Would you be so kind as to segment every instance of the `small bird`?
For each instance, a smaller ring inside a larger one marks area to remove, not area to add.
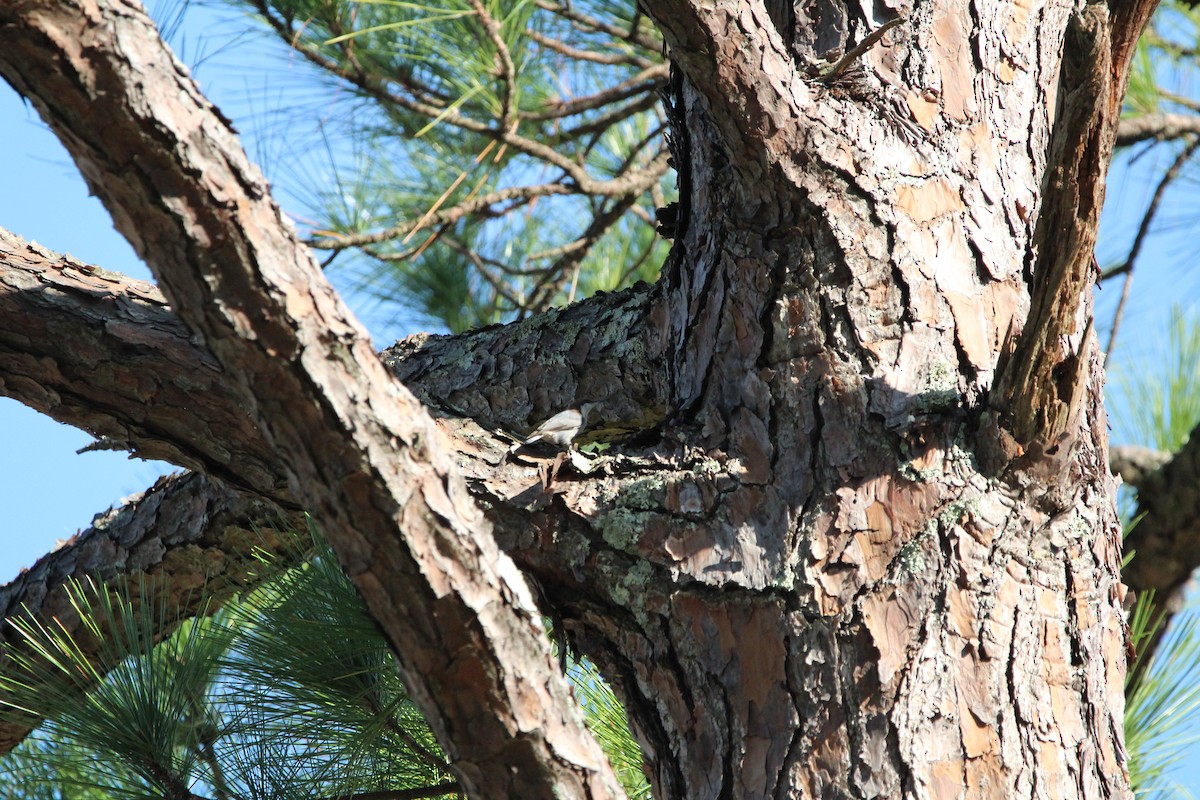
[[[556,445],[560,448],[564,448],[570,445],[582,429],[586,426],[589,413],[598,403],[584,403],[578,408],[569,408],[554,415],[540,425],[522,442],[521,446],[531,445],[540,442]]]

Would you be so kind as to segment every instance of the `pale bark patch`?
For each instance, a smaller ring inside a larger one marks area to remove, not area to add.
[[[931,766],[931,780],[932,796],[945,800],[960,797],[965,785],[965,777],[963,759],[946,759],[934,762]]]
[[[906,92],[904,98],[906,104],[914,119],[922,128],[931,133],[935,131],[937,122],[941,109],[941,104],[936,98],[924,96],[914,92]]]
[[[878,668],[880,683],[889,687],[895,677],[908,663],[908,654],[915,641],[915,637],[921,616],[908,606],[908,598],[892,586],[884,591],[873,594],[864,600],[861,607],[863,619],[879,652]]]
[[[962,122],[973,117],[976,112],[974,93],[975,70],[972,61],[969,44],[962,28],[962,22],[968,12],[967,3],[960,1],[944,5],[944,13],[936,14],[928,41],[932,51],[931,62],[938,65],[941,83],[942,111],[955,121]]]
[[[999,749],[999,741],[996,732],[990,723],[976,714],[970,705],[967,692],[960,685],[959,717],[963,748],[965,753],[969,759],[976,759],[996,753]]]
[[[902,185],[897,188],[896,203],[897,208],[905,213],[917,223],[924,223],[932,221],[944,215],[965,209],[965,207],[957,189],[947,179],[935,178],[916,185]]]

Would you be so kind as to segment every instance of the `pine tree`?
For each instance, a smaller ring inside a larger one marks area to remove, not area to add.
[[[236,141],[135,12],[36,2],[0,10],[0,74],[32,98],[153,269],[169,298],[5,239],[5,309],[15,328],[70,330],[65,337],[21,337],[21,381],[5,381],[6,393],[141,451],[207,475],[165,481],[111,524],[185,553],[178,535],[152,519],[190,519],[185,555],[161,570],[171,579],[151,639],[205,607],[177,589],[203,574],[214,606],[266,570],[248,566],[254,549],[277,543],[240,533],[265,519],[312,514],[392,653],[405,690],[359,695],[379,707],[410,697],[444,751],[459,789],[475,796],[608,796],[623,791],[586,731],[550,651],[539,610],[563,639],[590,656],[625,702],[655,796],[1024,796],[1035,786],[1079,797],[1126,793],[1120,679],[1128,640],[1090,290],[1099,206],[1135,40],[1154,4],[1054,4],[1032,18],[966,14],[951,2],[899,11],[670,2],[645,7],[468,3],[431,9],[396,2],[259,7],[275,29],[371,103],[358,129],[437,145],[374,161],[335,195],[310,244],[333,252],[356,248],[453,330],[496,320],[516,323],[449,337],[400,342],[383,360],[417,397],[392,382],[237,148]],[[233,791],[204,758],[213,722],[202,712],[175,723],[122,778],[176,797],[197,774],[214,792]],[[566,406],[598,402],[595,437],[609,447],[591,458],[569,453],[548,470],[504,458],[511,437]],[[612,288],[655,266],[670,238],[661,279],[559,310],[582,289]],[[302,762],[315,781],[327,766],[359,763],[343,752]],[[576,113],[575,94],[623,97]],[[226,618],[186,624],[176,636],[216,631]],[[113,319],[112,294],[136,326],[89,324]],[[659,134],[668,127],[676,200]],[[50,582],[56,564],[26,579],[30,587]]]

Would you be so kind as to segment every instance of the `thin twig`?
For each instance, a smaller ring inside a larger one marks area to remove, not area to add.
[[[388,91],[381,81],[360,70],[349,70],[305,43],[286,34],[291,32],[277,27],[281,35],[288,40],[293,48],[311,62],[346,80],[378,100],[453,126],[463,130],[496,139],[527,155],[558,167],[577,183],[580,191],[588,194],[623,195],[626,190],[617,186],[611,181],[597,181],[588,174],[585,169],[552,147],[519,135],[510,130],[497,129],[484,122],[463,116],[456,112]]]
[[[426,247],[427,243],[423,241],[421,244],[404,250],[400,252],[382,252],[371,246],[362,246],[362,252],[369,256],[385,263],[402,261],[414,258]]]
[[[1103,282],[1123,274],[1129,271],[1129,265],[1127,261],[1119,265],[1103,271],[1100,276],[1099,282]]]
[[[665,85],[669,74],[668,64],[655,64],[623,82],[604,91],[569,101],[556,103],[551,111],[522,113],[522,119],[533,121],[544,121],[574,115],[615,103],[646,93],[655,93]]]
[[[548,0],[536,0],[537,7],[554,13],[584,28],[592,31],[605,33],[617,39],[630,42],[653,53],[660,52],[662,45],[661,40],[653,36],[648,37],[642,33],[635,20],[630,30],[626,30],[580,12],[563,4],[555,3]]]
[[[533,311],[542,310],[561,289],[568,270],[582,262],[591,249],[620,219],[629,208],[638,201],[638,196],[631,195],[620,199],[607,211],[594,217],[582,236],[574,241],[553,250],[562,252],[553,267],[535,286],[531,295],[533,299],[529,304]],[[544,251],[543,256],[552,251]]]
[[[823,83],[830,82],[846,69],[850,64],[866,52],[880,40],[887,31],[906,21],[905,17],[899,16],[884,23],[851,49],[831,67],[814,80]]]
[[[483,259],[477,252],[448,236],[444,241],[452,249],[471,260],[477,271],[498,295],[508,302],[516,309],[524,310],[527,304],[504,286],[503,282],[490,273]]]
[[[407,244],[413,235],[422,228],[467,176],[469,169],[463,169],[452,183],[432,205],[412,229],[403,237],[402,244]],[[477,166],[496,144],[494,139],[474,158],[472,166]]]
[[[429,786],[412,789],[371,791],[337,796],[329,800],[426,800],[452,794],[461,793],[462,789],[458,781],[451,781]]]
[[[326,250],[341,250],[386,242],[405,236],[420,225],[439,225],[455,222],[469,214],[477,213],[493,205],[513,199],[530,199],[543,196],[577,194],[579,191],[561,183],[549,183],[530,186],[509,187],[437,212],[427,219],[402,224],[378,232],[327,237],[333,241],[317,239],[305,241],[312,248]]]
[[[602,134],[614,125],[636,114],[656,107],[660,101],[657,91],[647,93],[633,101],[623,106],[584,122],[573,128],[566,129],[556,137],[560,141],[572,141],[582,136],[589,135],[593,133]]]
[[[624,285],[642,266],[654,251],[656,239],[651,238],[649,246],[643,249],[641,254],[623,273],[617,285]]]
[[[499,121],[499,129],[506,133],[515,129],[514,122],[513,97],[516,81],[516,70],[507,44],[503,38],[499,23],[487,10],[480,0],[469,0],[497,52],[496,56],[499,62],[497,76],[501,84],[501,113]]]
[[[622,174],[631,169],[639,154],[647,147],[654,142],[664,143],[663,134],[665,126],[657,126],[632,146],[621,163],[615,171],[618,174]],[[661,162],[663,169],[663,174],[669,168],[666,162],[667,158],[662,158]],[[664,156],[664,152],[660,150],[655,159],[651,160],[652,164],[658,161],[659,157]]]
[[[529,27],[524,34],[544,47],[572,59],[594,63],[609,65],[616,65],[627,64],[641,68],[648,68],[653,62],[646,58],[632,53],[621,53],[603,54],[574,47],[560,40],[545,35]]]

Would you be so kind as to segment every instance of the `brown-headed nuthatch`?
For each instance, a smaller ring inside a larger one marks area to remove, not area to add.
[[[584,403],[578,408],[567,409],[552,416],[540,425],[523,441],[521,445],[530,445],[540,442],[548,443],[564,448],[570,445],[582,429],[586,426],[589,413],[598,403]]]

